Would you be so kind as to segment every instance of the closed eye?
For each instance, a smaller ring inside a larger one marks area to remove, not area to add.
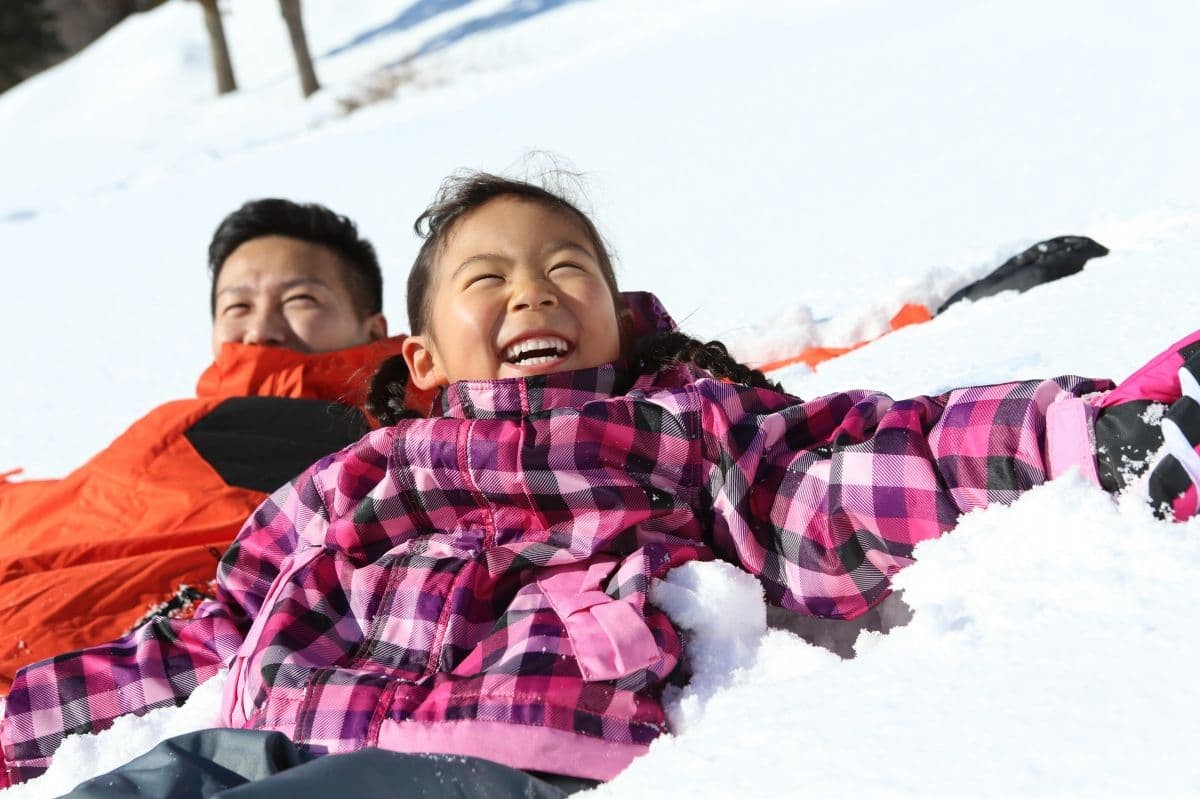
[[[222,307],[220,313],[222,316],[231,315],[242,315],[250,310],[250,305],[247,303],[242,302],[238,303],[232,303]]]
[[[468,287],[490,280],[503,280],[502,275],[491,273],[484,273],[471,276],[467,281],[465,285]]]
[[[582,266],[572,262],[562,262],[553,265],[549,271],[553,272],[564,269],[568,269],[583,272],[588,271]]]
[[[284,300],[285,305],[305,307],[319,304],[318,298],[310,294],[297,294],[288,296]]]

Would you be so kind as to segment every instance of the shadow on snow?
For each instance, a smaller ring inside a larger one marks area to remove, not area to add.
[[[491,14],[466,21],[433,36],[404,58],[387,65],[393,67],[446,48],[473,35],[513,25],[535,16],[581,0],[514,0],[509,6]],[[468,5],[475,0],[418,0],[390,21],[359,34],[349,41],[322,54],[321,58],[335,56],[372,41],[377,38],[407,30],[443,14]]]

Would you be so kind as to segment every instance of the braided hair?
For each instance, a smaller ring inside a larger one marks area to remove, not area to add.
[[[714,340],[705,343],[677,331],[655,334],[637,343],[634,370],[639,374],[649,374],[675,364],[687,364],[707,372],[714,377],[749,386],[784,393],[783,389],[777,382],[769,380],[760,370],[748,366],[736,360],[722,342]]]

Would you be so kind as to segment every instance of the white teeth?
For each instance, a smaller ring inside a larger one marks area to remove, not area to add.
[[[570,351],[570,344],[563,339],[555,337],[538,337],[523,340],[507,348],[505,352],[505,359],[514,363],[519,362],[526,365],[538,365],[550,362]]]
[[[539,356],[527,358],[521,361],[521,365],[532,366],[536,366],[551,363],[557,360],[559,356]]]

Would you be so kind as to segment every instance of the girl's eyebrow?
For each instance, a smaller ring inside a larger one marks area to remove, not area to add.
[[[588,248],[576,242],[568,240],[559,240],[547,243],[543,248],[543,254],[561,250],[571,250],[576,251],[588,256],[589,258],[596,259],[595,254]]]
[[[464,269],[468,266],[477,261],[506,261],[510,259],[496,253],[481,253],[469,257],[458,266],[450,276],[452,278],[458,275]]]
[[[569,240],[555,240],[548,243],[542,247],[542,255],[561,250],[570,250],[578,252],[594,260],[598,258],[587,247]],[[512,260],[506,256],[496,253],[480,253],[469,257],[458,266],[451,275],[451,280],[467,267],[478,261],[494,261],[507,262]]]

